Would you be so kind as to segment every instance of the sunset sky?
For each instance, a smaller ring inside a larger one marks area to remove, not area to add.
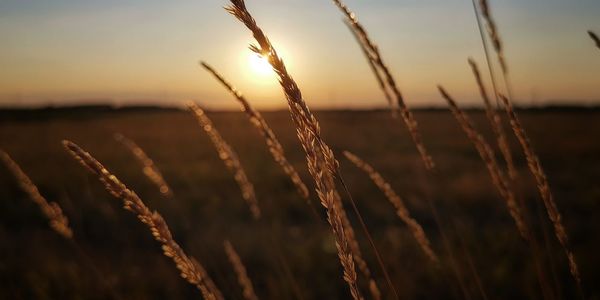
[[[206,72],[197,65],[200,60],[208,62],[242,91],[255,106],[266,110],[286,107],[276,79],[252,63],[248,46],[252,37],[244,26],[223,10],[226,0],[190,0],[168,1],[140,0],[1,0],[0,7],[0,105],[40,105],[108,102],[118,104],[158,103],[176,105],[186,100],[195,100],[210,108],[233,108],[237,106],[229,94]],[[410,106],[445,104],[434,87],[440,82],[462,103],[471,104],[480,102],[467,62],[470,55],[483,65],[484,57],[470,0],[347,0],[346,4],[353,10],[379,46]],[[554,101],[600,104],[600,53],[586,34],[588,28],[600,33],[600,0],[491,0],[492,10],[504,41],[517,102],[523,104],[541,104]],[[342,15],[329,0],[246,0],[248,7],[281,54],[304,94],[305,99],[310,106],[332,108],[385,106],[386,102],[358,46],[342,21]]]

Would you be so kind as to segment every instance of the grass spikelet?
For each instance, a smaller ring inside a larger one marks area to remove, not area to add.
[[[2,160],[11,173],[15,176],[18,184],[24,192],[26,192],[30,198],[40,209],[45,216],[49,221],[49,226],[60,235],[67,239],[72,239],[73,235],[72,229],[71,229],[67,218],[63,213],[59,205],[55,202],[48,202],[40,193],[37,187],[12,158],[7,153],[0,149],[0,160]]]
[[[396,212],[398,216],[409,228],[424,253],[432,262],[436,263],[438,262],[438,258],[434,251],[432,250],[430,242],[420,224],[413,218],[400,197],[377,171],[370,165],[354,154],[348,151],[344,151],[344,155],[356,166],[360,169],[364,171],[384,194],[396,209]]]
[[[267,59],[278,77],[287,100],[291,115],[296,127],[298,137],[306,155],[309,171],[314,180],[317,194],[327,213],[327,219],[331,226],[335,240],[339,259],[343,269],[343,278],[348,285],[353,299],[364,299],[358,287],[353,255],[346,236],[342,219],[339,211],[336,207],[337,203],[341,203],[341,199],[335,184],[334,177],[339,165],[331,150],[321,138],[319,124],[303,100],[301,92],[296,83],[288,72],[284,63],[280,58],[267,37],[248,11],[243,0],[231,0],[231,5],[225,9],[243,23],[252,33],[258,45],[251,45],[250,49]]]
[[[301,197],[310,205],[309,193],[308,189],[293,166],[287,160],[283,147],[270,127],[260,113],[253,108],[240,91],[233,86],[220,74],[212,67],[205,62],[201,62],[202,67],[214,76],[236,99],[242,106],[242,111],[244,112],[251,122],[264,138],[268,148],[274,160],[280,165],[283,170],[289,177],[295,186]]]
[[[526,224],[520,209],[516,201],[515,196],[504,173],[500,168],[497,162],[493,151],[482,135],[478,133],[470,119],[463,111],[459,109],[456,103],[448,93],[441,86],[437,86],[443,98],[448,102],[451,111],[457,120],[463,130],[474,145],[481,158],[485,163],[493,183],[500,195],[505,201],[510,214],[514,221],[520,234],[525,240],[529,240],[530,232]]]
[[[222,295],[216,288],[203,267],[194,259],[186,255],[185,253],[173,238],[168,226],[166,222],[158,212],[150,210],[137,195],[136,193],[126,187],[116,176],[111,173],[99,162],[87,152],[74,143],[66,140],[62,142],[65,148],[74,158],[91,172],[98,177],[103,184],[106,190],[114,197],[123,201],[124,208],[136,214],[139,220],[147,226],[152,234],[153,238],[160,243],[165,256],[171,258],[180,272],[181,277],[199,289],[205,299],[216,300],[223,299]]]
[[[472,58],[468,58],[468,62],[471,68],[477,83],[480,93],[485,105],[486,115],[496,137],[497,145],[506,163],[509,178],[514,181],[517,176],[517,172],[515,168],[511,151],[503,128],[501,119],[495,108],[493,107],[483,82],[477,63]]]
[[[428,170],[432,170],[436,167],[432,158],[428,153],[426,148],[423,144],[419,130],[418,125],[411,112],[406,105],[404,99],[388,66],[385,64],[378,48],[371,40],[365,29],[358,21],[354,13],[350,11],[348,7],[339,0],[332,0],[337,7],[343,12],[346,17],[348,22],[361,43],[361,47],[366,56],[381,72],[388,87],[392,92],[396,101],[400,114],[404,122],[408,129],[412,139],[415,144],[423,162]],[[376,77],[379,77],[378,73],[375,71]],[[388,92],[384,88],[384,93]]]
[[[587,31],[587,32],[590,37],[594,42],[596,46],[596,47],[600,49],[600,39],[597,34],[590,30]]]
[[[173,194],[171,189],[164,179],[164,178],[154,163],[152,159],[150,159],[141,147],[140,147],[132,140],[117,132],[114,136],[115,140],[123,145],[130,150],[130,151],[143,167],[142,171],[159,189],[160,193],[165,197],[172,198]]]
[[[581,280],[578,267],[573,253],[570,247],[567,234],[562,222],[562,217],[553,198],[546,175],[526,133],[511,103],[507,97],[500,95],[502,100],[512,128],[521,146],[526,158],[528,166],[534,178],[541,197],[547,212],[549,218],[552,222],[555,234],[567,256],[570,272],[577,284],[581,293]]]
[[[190,102],[186,104],[193,114],[202,128],[208,135],[216,149],[220,158],[225,164],[228,169],[233,173],[235,179],[241,190],[243,198],[247,203],[254,219],[260,219],[261,213],[255,194],[253,185],[250,182],[239,160],[238,156],[230,146],[225,141],[214,126],[212,122],[201,108],[193,102]]]
[[[247,273],[246,269],[241,259],[232,244],[227,240],[224,243],[224,249],[229,261],[231,264],[237,276],[238,282],[242,288],[244,299],[249,300],[259,300],[255,293],[252,282],[249,277]]]
[[[488,2],[487,0],[479,0],[479,5],[481,13],[485,20],[487,25],[487,31],[497,55],[497,57],[503,73],[508,73],[507,65],[505,59],[503,45],[501,40],[499,34],[495,21],[492,17]]]

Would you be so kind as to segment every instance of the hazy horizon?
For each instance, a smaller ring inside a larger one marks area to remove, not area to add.
[[[251,40],[250,33],[221,8],[228,2],[191,0],[170,2],[130,0],[122,1],[75,1],[7,0],[0,3],[0,67],[0,106],[38,106],[93,103],[100,99],[108,99],[117,105],[146,104],[173,105],[190,99],[212,108],[237,108],[237,103],[210,75],[198,66],[199,59],[208,62],[244,93],[255,106],[261,109],[282,109],[286,104],[275,78],[252,63],[247,45]],[[411,107],[445,105],[436,90],[437,83],[443,84],[463,105],[480,103],[478,92],[466,61],[467,57],[473,57],[483,68],[484,57],[470,1],[413,0],[401,1],[377,0],[368,2],[346,1],[381,49]],[[516,102],[523,105],[566,104],[600,104],[600,56],[585,32],[589,29],[600,31],[600,1],[588,0],[567,3],[558,0],[490,1],[505,45]],[[300,86],[309,105],[316,108],[362,108],[385,107],[386,103],[357,44],[343,23],[341,15],[331,1],[254,0],[247,3],[257,20],[271,38]]]

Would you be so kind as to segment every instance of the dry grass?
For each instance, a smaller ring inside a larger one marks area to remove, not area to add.
[[[325,209],[335,244],[335,250],[342,268],[344,283],[338,283],[343,289],[347,283],[352,299],[362,300],[367,287],[373,299],[399,298],[374,243],[342,177],[339,164],[332,150],[321,134],[320,124],[305,102],[300,89],[266,35],[258,25],[246,7],[244,0],[230,0],[231,5],[224,8],[239,20],[252,32],[257,44],[249,46],[251,50],[267,59],[277,76],[285,95],[297,136],[306,157],[309,173],[314,181],[316,193]],[[528,218],[527,207],[524,202],[516,202],[516,185],[520,184],[500,115],[497,111],[501,98],[512,129],[520,144],[538,190],[531,189],[533,193],[539,192],[559,243],[566,254],[570,272],[583,296],[580,273],[559,211],[553,197],[546,174],[512,105],[508,71],[504,49],[487,0],[473,0],[474,6],[497,102],[494,108],[479,69],[474,60],[468,59],[485,106],[485,116],[489,122],[498,147],[506,164],[506,171],[502,168],[492,147],[476,129],[472,120],[457,104],[444,88],[438,86],[439,91],[448,104],[453,115],[485,164],[493,185],[504,202],[522,238],[529,243],[544,299],[562,298],[558,283],[555,290],[547,284],[544,272],[542,252],[537,244],[533,223]],[[521,248],[514,252],[520,255],[504,257],[508,263],[501,264],[489,272],[488,277],[480,278],[474,263],[486,263],[490,255],[486,253],[479,261],[473,259],[467,246],[465,226],[457,232],[464,257],[455,259],[451,242],[445,232],[437,209],[433,204],[430,193],[435,189],[451,192],[443,187],[418,187],[430,207],[432,216],[440,230],[440,237],[448,255],[439,257],[433,250],[430,241],[423,228],[411,215],[400,196],[394,191],[389,183],[370,165],[354,154],[344,150],[344,155],[368,176],[385,195],[394,207],[397,215],[408,227],[420,248],[415,257],[422,258],[422,251],[432,263],[432,270],[419,271],[431,276],[430,271],[443,273],[442,265],[449,264],[456,276],[459,284],[450,284],[449,290],[462,290],[464,298],[471,299],[472,284],[462,276],[461,260],[467,263],[481,297],[487,299],[487,295],[482,282],[499,275],[507,277],[518,275],[511,270],[529,271],[530,257],[523,258]],[[76,160],[98,178],[108,192],[123,203],[125,209],[133,212],[142,223],[148,227],[154,239],[160,243],[163,253],[172,260],[183,278],[201,292],[203,299],[224,300],[223,295],[201,264],[186,253],[174,239],[166,222],[159,213],[148,208],[139,196],[125,185],[90,154],[72,142],[64,140],[62,145]],[[388,102],[394,117],[399,112],[426,168],[417,168],[417,173],[435,170],[435,165],[423,143],[417,123],[409,110],[389,68],[384,62],[380,52],[356,17],[341,0],[332,0],[346,17],[345,22],[358,43]],[[295,169],[287,159],[283,147],[261,114],[252,107],[247,99],[230,83],[212,67],[202,61],[202,66],[218,80],[239,102],[245,115],[264,138],[271,156],[293,183],[297,193],[311,205],[309,190]],[[223,161],[239,187],[255,221],[261,220],[261,211],[254,190],[235,151],[222,137],[204,111],[194,103],[188,103],[190,110],[217,150],[219,158]],[[73,234],[68,221],[58,204],[46,200],[31,180],[11,158],[8,154],[0,149],[0,160],[4,162],[22,190],[37,204],[48,219],[52,229],[74,244]],[[228,240],[223,245],[225,253],[234,271],[244,298],[248,300],[258,300],[255,286],[262,296],[263,287],[285,299],[285,289],[278,274],[270,274],[274,279],[256,278],[258,284],[254,285],[240,256]],[[382,295],[363,254],[338,189],[340,183],[343,187],[366,234],[378,260],[392,295]],[[136,143],[118,133],[114,138],[130,150],[143,167],[143,172],[159,189],[164,196],[173,197],[172,191],[153,162]],[[490,38],[500,64],[509,97],[498,96],[494,75],[489,59],[488,47],[479,14],[486,22],[486,31]],[[272,241],[267,247],[258,251],[282,262],[284,274],[290,278],[292,289],[301,290],[300,286],[294,280],[291,268],[276,243]],[[305,234],[298,224],[282,227],[274,221],[270,240],[275,241],[275,233],[282,232],[288,237],[308,244]],[[319,251],[329,246],[326,238],[316,237],[317,231],[310,231],[311,240]],[[470,193],[477,193],[470,188],[481,182],[465,176],[469,182],[460,195],[471,197]],[[423,278],[403,269],[404,273],[394,279],[418,281]],[[524,292],[530,297],[535,294],[529,287],[529,273],[523,272]],[[494,243],[504,233],[503,229],[486,233]],[[512,291],[504,293],[505,285],[515,284],[507,281],[498,284],[501,288],[494,287],[495,292],[511,295]],[[418,288],[405,294],[420,297],[429,293]],[[453,144],[458,144],[456,136],[448,137],[448,131],[443,131],[443,138]],[[215,229],[211,240],[221,241],[225,235]],[[600,49],[600,40],[594,32],[587,32]],[[296,270],[310,275],[315,274],[314,270],[302,267]],[[402,252],[397,260],[411,269]],[[295,294],[301,300],[303,294],[319,294],[312,291],[306,290]],[[284,142],[295,137],[291,134],[280,135]],[[388,162],[406,166],[407,162],[393,159]],[[218,215],[228,227],[235,220],[223,218]],[[510,242],[518,237],[511,232],[506,240]],[[313,263],[312,253],[300,250]],[[286,207],[282,204],[276,204],[270,212]],[[495,250],[489,247],[488,251],[497,254],[508,249]],[[453,210],[455,203],[450,203],[449,214],[458,212]],[[359,282],[357,270],[365,279],[365,283]],[[302,222],[302,218],[290,219],[289,223]],[[473,151],[469,149],[464,151],[470,159]],[[66,194],[70,192],[67,184],[62,184]],[[375,151],[370,141],[365,147]],[[253,221],[253,225],[262,226],[267,224]],[[450,166],[458,159],[446,160]],[[519,265],[515,268],[507,269],[505,265]],[[171,211],[160,209],[167,217]],[[439,120],[435,120],[435,130],[439,128]],[[389,212],[389,204],[383,203],[383,207]],[[381,133],[381,128],[376,128],[372,133]],[[192,228],[191,222],[180,224]],[[440,176],[439,185],[446,184]],[[234,185],[233,181],[226,179],[228,185]],[[339,128],[346,129],[347,124],[341,124]],[[544,230],[545,219],[539,226]],[[407,183],[415,186],[415,179]],[[198,293],[195,289],[188,287],[191,292]],[[487,217],[488,210],[480,215]],[[546,251],[551,252],[548,242]],[[194,126],[183,126],[177,128],[189,128]],[[334,285],[326,282],[327,288]],[[237,193],[237,189],[233,187],[232,192]],[[581,252],[582,263],[585,254]],[[427,269],[418,264],[417,268]],[[428,172],[428,176],[438,172]],[[279,198],[273,193],[271,198]],[[544,214],[540,205],[540,215]],[[269,247],[272,252],[264,252]],[[564,277],[569,278],[564,269]],[[333,265],[338,262],[329,260]],[[265,150],[261,147],[257,153]],[[478,220],[472,223],[486,222]],[[550,254],[549,261],[554,262]],[[445,165],[441,158],[440,165]],[[247,238],[253,240],[255,235]],[[186,164],[190,162],[180,159]],[[352,140],[358,139],[353,135]],[[448,119],[452,118],[446,113]]]
[[[498,61],[504,74],[508,73],[508,68],[505,59],[503,44],[500,38],[497,26],[493,17],[491,14],[490,8],[487,0],[479,0],[479,6],[481,13],[485,20],[487,25],[487,31],[497,56]]]
[[[166,182],[163,176],[152,160],[146,154],[141,147],[140,147],[132,140],[117,132],[114,136],[115,140],[125,146],[134,156],[142,166],[142,170],[144,174],[153,183],[159,188],[160,193],[164,196],[168,198],[172,198],[173,196],[172,190]]]
[[[473,1],[474,9],[478,24],[478,28],[482,37],[482,42],[491,76],[494,84],[494,90],[496,94],[496,103],[499,107],[500,102],[497,96],[499,92],[496,88],[494,75],[492,65],[489,58],[489,53],[481,25],[480,16],[480,12],[486,22],[487,26],[486,25],[488,35],[491,40],[492,45],[495,51],[498,62],[500,64],[506,92],[511,99],[513,96],[508,67],[505,56],[503,44],[496,24],[491,12],[489,4],[487,0],[479,0],[479,5],[480,11],[478,10],[474,0]]]
[[[428,153],[422,141],[417,122],[414,118],[411,112],[406,105],[403,97],[389,68],[384,62],[378,47],[373,43],[363,26],[358,21],[354,13],[350,11],[348,7],[339,0],[333,0],[337,7],[343,12],[347,19],[347,22],[351,27],[365,55],[372,65],[376,67],[374,73],[380,82],[381,76],[379,72],[385,77],[386,86],[391,90],[395,98],[401,116],[410,133],[412,139],[415,144],[423,162],[428,170],[432,170],[436,167],[432,158]],[[387,94],[385,86],[382,91]]]
[[[502,121],[496,109],[492,105],[484,84],[478,67],[476,63],[473,59],[469,58],[468,62],[471,68],[477,83],[480,93],[485,105],[486,116],[491,126],[496,138],[497,145],[506,163],[509,178],[513,181],[515,181],[517,176],[517,172],[515,168],[511,151],[502,125]]]
[[[243,263],[237,252],[231,243],[227,239],[224,243],[224,249],[229,261],[233,268],[237,276],[237,279],[240,286],[242,288],[244,299],[249,300],[258,300],[258,298],[254,291],[253,285],[247,273],[246,268]]]
[[[40,209],[49,221],[50,227],[60,235],[67,239],[72,239],[73,235],[72,229],[71,229],[67,218],[63,213],[59,205],[55,202],[48,202],[40,193],[37,187],[12,158],[7,153],[0,149],[0,159],[14,176],[22,190],[27,193],[29,197]]]
[[[587,31],[587,32],[590,37],[594,42],[596,46],[596,47],[600,49],[600,39],[597,34],[590,30]]]
[[[87,152],[72,142],[68,141],[63,141],[64,148],[80,163],[96,176],[103,184],[106,190],[114,197],[123,201],[124,208],[136,214],[139,220],[149,228],[155,240],[161,243],[164,255],[171,258],[180,272],[181,277],[199,289],[205,299],[214,300],[219,300],[223,299],[222,295],[199,262],[185,253],[173,238],[168,226],[166,222],[158,212],[150,210],[138,196],[136,193],[126,187],[116,176],[111,173],[99,162]]]
[[[336,187],[334,179],[338,164],[331,150],[321,137],[319,123],[308,108],[296,83],[287,71],[285,64],[279,57],[276,51],[263,31],[259,28],[254,19],[248,11],[243,0],[231,0],[231,4],[226,9],[246,26],[252,33],[258,45],[251,45],[250,49],[266,58],[277,75],[286,97],[290,109],[291,115],[297,130],[297,134],[306,155],[309,172],[314,180],[317,194],[326,210],[328,222],[330,223],[335,240],[339,258],[343,269],[343,278],[347,283],[353,299],[364,299],[358,285],[353,256],[345,230],[339,206],[341,199]]]
[[[358,242],[353,228],[348,218],[344,208],[341,202],[337,206],[344,228],[344,232],[348,241],[356,264],[358,268],[363,275],[368,281],[368,287],[372,297],[377,300],[381,299],[381,293],[374,279],[373,279],[371,271],[367,263],[364,258]]]
[[[238,156],[230,146],[224,140],[214,126],[212,122],[201,108],[194,103],[191,102],[187,104],[189,108],[202,128],[207,134],[211,140],[217,151],[220,159],[224,162],[227,168],[233,173],[234,177],[240,188],[244,199],[247,203],[254,218],[259,220],[261,213],[255,194],[253,185],[250,182],[239,160]]]
[[[384,194],[396,209],[396,212],[399,218],[408,226],[419,245],[425,254],[432,262],[436,263],[438,262],[438,258],[434,251],[432,250],[430,242],[420,224],[415,219],[411,217],[410,213],[399,196],[378,172],[374,170],[372,166],[367,163],[354,154],[344,150],[344,155],[355,165],[360,169],[364,171]]]
[[[347,20],[343,20],[345,24],[359,45],[363,53],[372,72],[375,76],[376,80],[388,103],[393,117],[396,118],[397,116],[397,110],[391,95],[383,78],[383,76],[375,63],[375,60],[369,50],[367,44],[363,43],[361,37],[354,28],[351,22]]]
[[[520,207],[516,201],[513,183],[515,183],[516,175],[509,181],[505,174],[499,166],[495,158],[495,153],[485,140],[482,135],[478,133],[469,117],[460,109],[450,95],[441,87],[439,87],[440,92],[449,104],[450,109],[461,127],[477,150],[481,158],[485,163],[494,185],[497,189],[500,195],[505,201],[509,211],[521,235],[528,245],[531,252],[537,275],[544,299],[552,299],[552,293],[546,277],[544,273],[540,256],[540,250],[530,225],[527,221],[526,206]],[[490,114],[486,110],[486,115],[489,119]],[[473,70],[476,71],[476,65]]]
[[[546,175],[526,133],[514,109],[510,100],[504,96],[499,96],[502,100],[513,131],[521,146],[526,158],[528,166],[536,182],[539,193],[542,199],[549,218],[553,225],[555,234],[561,245],[567,257],[570,271],[578,286],[581,292],[581,279],[575,258],[568,241],[568,236],[562,222],[562,218],[554,200]]]
[[[272,130],[259,112],[254,109],[240,91],[238,90],[231,84],[220,74],[212,67],[205,62],[201,62],[202,67],[214,76],[236,99],[241,105],[243,111],[251,122],[264,138],[268,148],[274,160],[278,163],[294,184],[300,196],[311,206],[308,189],[293,166],[287,160],[283,147]]]
[[[458,108],[457,104],[447,92],[440,86],[437,87],[444,99],[448,102],[450,109],[463,130],[474,145],[478,152],[481,158],[485,163],[493,183],[500,195],[506,203],[510,214],[514,221],[521,236],[527,240],[530,238],[530,231],[527,226],[521,211],[515,199],[514,193],[506,176],[499,166],[495,157],[493,150],[485,140],[483,136],[478,133],[468,116]]]

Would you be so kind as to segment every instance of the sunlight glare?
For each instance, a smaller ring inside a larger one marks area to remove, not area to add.
[[[248,59],[250,65],[253,72],[257,75],[263,76],[270,75],[273,73],[272,69],[269,63],[266,58],[255,53],[249,53]]]

